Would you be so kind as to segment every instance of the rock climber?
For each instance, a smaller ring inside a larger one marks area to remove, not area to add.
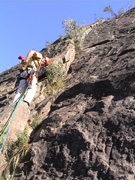
[[[20,59],[20,63],[22,67],[19,78],[20,79],[18,89],[14,98],[13,103],[17,102],[22,96],[25,92],[27,88],[27,92],[25,96],[23,101],[27,103],[30,107],[30,105],[35,95],[37,89],[38,79],[37,74],[40,69],[40,67],[44,66],[48,66],[50,63],[50,59],[47,57],[42,55],[41,53],[34,50],[30,50],[28,54],[27,55],[26,59],[21,55],[17,58]]]

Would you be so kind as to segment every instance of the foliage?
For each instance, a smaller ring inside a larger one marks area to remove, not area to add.
[[[119,9],[117,13],[115,13],[110,5],[109,5],[104,8],[104,12],[108,12],[112,17],[115,17],[131,9],[132,7],[133,9],[133,5],[129,5],[129,3],[127,6],[123,7],[120,9]],[[95,21],[103,20],[105,18],[101,15],[98,15],[98,18],[96,14],[95,13]],[[107,19],[110,19],[108,16]]]
[[[1,175],[0,180],[5,180],[4,177],[3,178]]]
[[[112,15],[110,16],[117,16],[112,9],[113,8],[109,5],[110,6],[106,6],[104,9],[104,12],[108,12]]]
[[[51,43],[48,41],[47,41],[45,46],[46,48],[46,56],[50,56],[51,52]]]
[[[21,159],[25,156],[29,149],[29,144],[28,146],[29,138],[26,133],[22,132],[24,133],[19,134],[21,133],[18,133],[18,137],[17,141],[16,141],[10,145],[9,149],[8,149],[9,165],[11,172],[13,172],[13,175],[15,171],[17,166]]]
[[[56,94],[62,89],[65,87],[65,83],[61,80],[58,80],[57,82],[52,85],[51,84],[47,84],[46,89],[44,92],[44,96],[47,97],[51,95],[55,95]]]
[[[63,75],[64,77],[65,72],[63,71],[62,64],[58,63],[60,64],[56,64],[53,62],[51,62],[49,66],[48,65],[46,75],[47,79],[45,80],[46,88],[44,92],[45,97],[48,97],[49,95],[53,95],[57,93],[66,86],[65,85],[65,84],[63,80]]]
[[[104,19],[102,15],[98,15],[98,18],[96,14],[95,13],[95,19],[94,17],[95,21],[96,22],[97,22],[101,20],[105,20]]]
[[[63,23],[63,26],[65,29],[66,34],[70,37],[68,38],[72,38],[74,40],[76,52],[80,53],[82,38],[83,35],[85,31],[85,23],[82,24],[84,25],[79,25],[76,20],[70,19],[70,18],[67,20],[63,20],[62,25]]]
[[[128,5],[120,9],[117,14],[113,11],[111,6],[109,6],[111,5],[107,6],[104,8],[104,12],[107,12],[111,14],[111,16],[116,17],[116,16],[121,14],[131,9],[132,7],[133,9],[133,5]]]
[[[47,74],[47,78],[49,82],[49,84],[51,84],[55,83],[55,82],[63,77],[64,73],[62,69],[62,64],[58,63],[60,64],[56,64],[53,62],[51,62],[47,69],[46,76]]]
[[[133,8],[133,5],[129,5],[128,3],[128,5],[122,8],[118,11],[118,14],[121,14]]]
[[[31,127],[32,125],[33,129],[38,128],[36,127],[40,126],[41,122],[41,120],[38,113],[37,113],[33,116],[34,118],[34,122],[33,120]]]

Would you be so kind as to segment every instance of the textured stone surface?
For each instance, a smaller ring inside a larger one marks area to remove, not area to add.
[[[29,106],[28,108],[27,104],[22,101],[21,101],[17,107],[17,109],[14,116],[11,117],[13,117],[13,121],[7,136],[6,143],[8,142],[10,145],[12,141],[16,141],[18,136],[18,133],[21,133],[26,129],[24,128],[28,129],[27,124],[32,125],[33,121],[37,120],[42,122],[47,116],[50,111],[51,104],[52,104],[55,98],[51,98],[45,99],[45,95],[44,97],[43,92],[45,89],[45,83],[44,81],[46,70],[45,68],[41,68],[39,72],[39,83],[36,94],[33,101],[30,108]],[[18,84],[16,77],[20,72],[20,65],[18,64],[17,66],[11,67],[13,68],[7,70],[0,74],[0,113],[1,117],[0,122],[0,133],[3,137],[1,144],[3,141],[5,136],[2,135],[6,126],[8,123],[13,111],[16,105],[12,103]],[[43,52],[51,58],[51,61],[56,64],[61,63],[62,65],[62,69],[65,73],[65,74],[69,72],[70,65],[73,61],[75,57],[75,50],[73,40],[69,39],[66,39],[65,42],[57,41],[53,44],[52,45],[53,54],[47,54],[47,49],[43,49],[42,52]],[[2,170],[7,166],[7,162],[5,160],[4,153],[6,156],[6,148],[5,145],[1,155],[0,170],[1,168],[0,175],[1,175]],[[58,50],[59,48],[60,52]],[[29,132],[28,135],[30,135]]]
[[[67,180],[126,180],[135,180],[135,81],[135,33],[135,8],[113,19],[104,22],[98,26],[94,27],[85,38],[81,56],[72,63],[72,72],[68,76],[68,83],[66,89],[61,92],[54,97],[42,101],[34,111],[41,112],[43,122],[40,128],[35,133],[30,144],[30,150],[19,166],[19,174],[14,175],[16,180],[30,179]],[[50,107],[49,113],[44,116],[46,104]]]

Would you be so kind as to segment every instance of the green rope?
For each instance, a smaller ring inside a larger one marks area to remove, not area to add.
[[[10,117],[7,125],[0,139],[0,143],[2,141],[3,137],[5,134],[6,133],[6,135],[3,141],[2,145],[0,149],[0,154],[3,148],[8,134],[12,123],[15,115],[15,113],[19,104],[25,95],[27,91],[27,88],[23,95],[20,99],[16,104],[16,105]],[[5,132],[7,131],[7,133]],[[9,126],[9,127],[8,128],[8,126]],[[7,130],[7,129],[8,129],[9,130]]]
[[[15,109],[17,105],[17,103],[11,115],[5,128],[1,136],[0,141],[1,142],[5,133],[6,133],[8,127],[11,121],[14,114]]]

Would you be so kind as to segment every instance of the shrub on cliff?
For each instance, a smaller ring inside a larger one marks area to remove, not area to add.
[[[68,37],[73,39],[75,44],[76,53],[77,55],[79,51],[80,52],[81,47],[82,37],[85,31],[85,24],[81,25],[78,24],[77,21],[69,18],[68,20],[63,20],[63,22],[62,22],[64,29],[65,27],[65,32],[68,36]]]
[[[65,82],[64,84],[63,77],[65,72],[63,71],[62,64],[58,63],[58,64],[53,63],[55,62],[51,62],[47,69],[46,76],[47,78],[45,80],[46,88],[44,92],[45,97],[48,97],[49,95],[53,95],[57,93],[62,89],[65,87]]]

